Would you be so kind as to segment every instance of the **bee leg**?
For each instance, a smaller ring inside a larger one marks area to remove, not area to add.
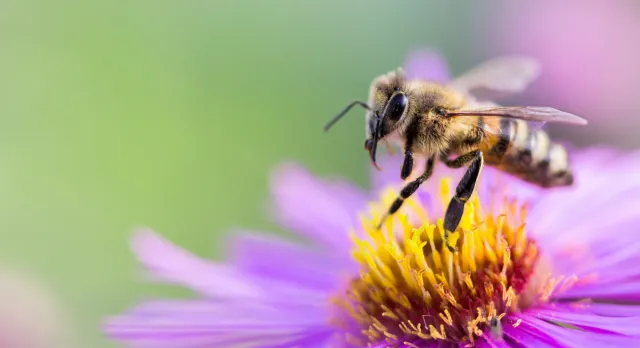
[[[474,150],[469,152],[454,159],[450,160],[448,158],[448,154],[441,154],[440,159],[447,167],[456,169],[462,167],[469,162],[473,160],[478,156],[479,150]]]
[[[402,180],[406,180],[410,175],[413,169],[414,160],[413,159],[413,154],[411,150],[407,149],[405,152],[405,156],[402,167],[401,172],[401,178]]]
[[[444,227],[445,231],[444,240],[445,244],[450,251],[455,251],[455,247],[450,245],[448,241],[448,236],[457,229],[463,215],[465,203],[469,200],[475,189],[476,184],[483,166],[484,161],[482,152],[478,151],[473,151],[465,155],[461,156],[452,162],[455,162],[468,155],[473,154],[473,159],[467,170],[457,186],[455,195],[451,200],[446,211],[444,221]]]
[[[422,175],[405,185],[396,199],[391,205],[388,210],[382,218],[377,227],[379,230],[388,216],[392,215],[398,211],[406,199],[416,192],[420,185],[425,181],[432,175],[433,171],[435,156],[431,156],[428,160],[426,164],[425,170]],[[406,157],[405,162],[406,164]]]

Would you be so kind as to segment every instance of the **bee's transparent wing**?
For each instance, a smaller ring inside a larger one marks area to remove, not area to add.
[[[546,122],[543,121],[523,120],[518,121],[512,118],[500,116],[482,116],[482,117],[462,115],[463,116],[456,116],[456,122],[480,129],[483,135],[481,142],[478,145],[480,150],[487,150],[492,149],[499,144],[501,140],[506,138],[510,140],[506,149],[502,150],[507,153],[511,147],[517,143],[521,145],[524,140],[529,150],[533,150],[533,146],[530,139],[538,139],[538,136],[532,137],[531,135],[545,126]],[[485,161],[489,161],[493,166],[500,166],[511,158],[510,156],[494,156],[490,158],[485,158]]]
[[[550,122],[577,125],[586,125],[587,121],[579,116],[549,107],[542,107],[520,106],[513,107],[491,106],[492,107],[479,108],[468,110],[453,111],[448,113],[448,117],[462,117],[469,118],[478,117],[489,118],[493,117],[504,118],[518,119],[526,121],[541,122]]]
[[[457,122],[473,127],[478,127],[488,136],[500,137],[504,136],[511,137],[513,129],[511,123],[515,123],[514,119],[500,116],[483,116],[480,123],[478,117],[468,116],[456,116]],[[534,132],[544,127],[546,122],[542,121],[526,120],[526,133]]]
[[[509,94],[520,93],[526,88],[539,76],[540,70],[540,65],[536,59],[525,56],[503,56],[484,62],[450,82],[449,86],[461,92],[469,94],[480,100],[494,100]]]
[[[504,107],[492,106],[492,107],[450,112],[448,117],[455,117],[457,122],[474,127],[480,127],[486,135],[489,135],[484,139],[488,140],[492,137],[500,137],[505,136],[511,140],[518,133],[520,138],[541,128],[548,122],[582,125],[587,124],[586,120],[578,116],[548,107]],[[519,120],[523,122],[515,122]]]

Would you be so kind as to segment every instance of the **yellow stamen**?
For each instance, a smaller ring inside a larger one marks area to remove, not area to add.
[[[380,231],[376,229],[377,223],[385,210],[397,196],[397,191],[385,190],[381,204],[371,204],[370,218],[360,217],[365,235],[350,234],[354,244],[352,255],[360,267],[361,276],[352,280],[346,294],[337,294],[342,300],[333,302],[362,327],[362,337],[351,337],[346,341],[375,343],[385,340],[392,345],[421,340],[444,340],[473,343],[489,326],[492,319],[501,320],[507,313],[520,310],[524,304],[535,302],[530,298],[523,300],[525,296],[536,296],[536,300],[545,300],[555,291],[567,284],[560,279],[549,279],[536,283],[534,291],[526,288],[539,258],[537,246],[527,237],[525,225],[526,206],[513,201],[491,198],[495,202],[504,202],[497,215],[483,211],[479,197],[474,195],[467,203],[458,230],[450,234],[448,239],[450,246],[458,246],[458,251],[453,253],[445,246],[443,220],[429,220],[435,213],[426,211],[421,201],[415,195],[406,201],[408,215],[401,212],[389,217]],[[439,192],[442,205],[445,209],[450,199],[450,179],[442,179]],[[512,325],[517,328],[521,320]],[[572,285],[577,280],[571,278]]]

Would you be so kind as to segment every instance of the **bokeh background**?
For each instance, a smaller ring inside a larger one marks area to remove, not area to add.
[[[366,186],[369,167],[363,144],[362,111],[354,112],[328,134],[321,132],[324,122],[354,98],[365,99],[371,78],[401,65],[409,51],[429,46],[444,53],[455,75],[486,59],[505,53],[528,53],[541,59],[544,73],[528,92],[509,101],[558,107],[590,119],[590,127],[552,129],[556,136],[581,146],[606,143],[629,149],[640,147],[637,94],[640,89],[640,3],[636,1],[538,1],[534,2],[490,1],[320,1],[126,0],[94,1],[0,0],[0,265],[26,272],[40,281],[60,307],[76,347],[116,347],[98,332],[102,317],[122,311],[142,297],[168,295],[189,295],[182,291],[142,283],[127,243],[133,227],[151,226],[170,239],[203,256],[223,257],[225,237],[232,228],[243,227],[281,232],[266,215],[269,169],[284,160],[296,160],[321,175],[339,175]],[[34,315],[29,325],[47,325],[47,317]],[[22,295],[0,293],[0,303]]]

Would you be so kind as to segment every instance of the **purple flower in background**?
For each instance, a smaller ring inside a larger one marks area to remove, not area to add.
[[[433,176],[380,231],[374,228],[402,184],[393,168],[400,168],[400,162],[389,158],[385,173],[372,173],[373,195],[340,180],[321,180],[294,164],[283,165],[274,172],[272,183],[274,213],[281,225],[303,237],[309,244],[288,242],[263,233],[241,232],[235,234],[226,263],[201,259],[177,247],[150,230],[139,231],[132,240],[133,251],[155,280],[186,286],[199,294],[195,299],[167,299],[146,301],[128,312],[108,320],[104,329],[111,338],[139,348],[242,347],[445,347],[634,346],[640,344],[640,330],[635,323],[640,316],[640,250],[637,227],[640,222],[640,180],[630,175],[640,169],[640,154],[622,155],[607,149],[593,149],[573,154],[575,186],[544,191],[486,167],[456,233],[458,252],[453,254],[443,244],[442,216],[451,195],[451,185],[463,173],[438,166]],[[408,60],[406,73],[448,81],[448,72],[437,56],[425,51],[418,54],[433,62],[429,68]],[[505,91],[518,89],[520,81],[506,79]]]
[[[415,77],[420,77],[439,82],[444,83],[450,80],[450,75],[447,62],[438,52],[428,49],[414,50],[407,58],[404,65],[404,69],[411,75],[410,78]]]
[[[496,20],[489,19],[485,16],[478,16],[481,30],[488,36],[487,47],[490,52],[515,52],[531,55],[539,59],[544,67],[544,73],[531,91],[529,101],[569,110],[589,119],[592,127],[563,129],[563,136],[581,144],[591,144],[602,141],[636,147],[640,145],[635,131],[640,124],[637,117],[640,107],[637,101],[637,92],[640,88],[640,45],[636,44],[640,28],[640,14],[637,1],[630,0],[614,1],[582,1],[570,0],[564,1],[542,0],[538,1],[502,1],[499,6],[493,6],[489,9]]]

